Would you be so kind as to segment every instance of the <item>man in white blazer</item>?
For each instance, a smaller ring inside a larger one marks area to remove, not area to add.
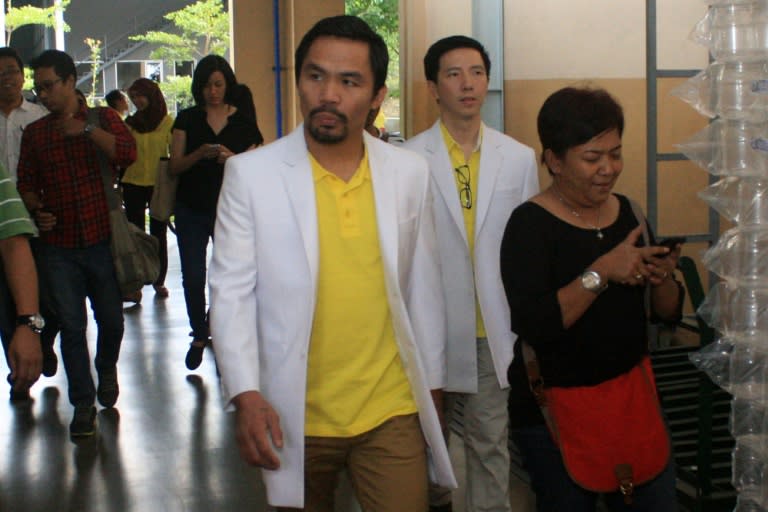
[[[427,157],[435,192],[433,206],[442,274],[442,288],[446,303],[448,338],[446,349],[447,373],[445,391],[455,392],[446,397],[446,417],[450,416],[455,399],[461,396],[464,403],[464,440],[467,470],[466,511],[510,511],[508,484],[509,479],[508,424],[507,402],[508,394],[507,369],[512,359],[515,334],[511,332],[508,308],[500,275],[500,246],[506,223],[513,209],[538,191],[537,168],[533,150],[482,123],[481,109],[488,89],[490,58],[479,41],[463,36],[452,36],[436,41],[423,59],[428,88],[440,108],[440,118],[431,128],[408,141],[405,146]],[[429,508],[434,511],[451,511],[450,490],[432,488]]]
[[[445,311],[442,298],[427,165],[423,158],[375,139],[363,131],[366,115],[383,102],[388,58],[385,42],[358,17],[339,16],[321,20],[305,35],[296,51],[296,80],[304,123],[291,134],[265,147],[228,159],[217,211],[216,238],[210,272],[212,334],[226,401],[236,409],[236,431],[241,453],[248,463],[262,467],[269,503],[283,510],[331,511],[338,473],[346,468],[362,507],[379,512],[426,510],[428,476],[443,485],[456,487],[438,415],[444,378]]]

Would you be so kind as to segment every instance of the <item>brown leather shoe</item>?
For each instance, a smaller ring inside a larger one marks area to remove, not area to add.
[[[161,298],[168,298],[169,296],[169,290],[163,285],[154,285],[154,288],[156,297]]]
[[[124,295],[122,299],[124,303],[125,302],[132,302],[136,304],[140,303],[142,299],[142,292],[143,291],[139,290],[135,292],[134,292]]]

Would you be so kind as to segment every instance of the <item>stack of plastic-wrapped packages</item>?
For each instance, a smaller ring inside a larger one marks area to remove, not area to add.
[[[733,395],[730,428],[736,442],[733,454],[733,483],[739,494],[736,512],[768,511],[768,0],[709,0],[710,8],[691,34],[692,39],[708,48],[713,60],[706,69],[677,88],[672,92],[712,120],[707,127],[679,146],[685,155],[719,180],[699,193],[700,197],[736,226],[727,231],[703,255],[703,265],[721,279],[711,289],[698,312],[718,333],[716,341],[691,357],[714,381]]]

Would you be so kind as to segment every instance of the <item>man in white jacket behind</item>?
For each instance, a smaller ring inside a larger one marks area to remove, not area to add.
[[[438,41],[430,47],[423,61],[428,87],[440,110],[440,118],[431,128],[408,141],[405,146],[427,157],[436,192],[433,204],[448,323],[446,392],[447,419],[457,395],[464,399],[464,440],[467,469],[466,510],[470,512],[508,512],[510,508],[508,489],[510,465],[508,448],[507,369],[511,361],[516,337],[510,330],[510,317],[500,274],[500,245],[507,221],[513,209],[538,191],[537,167],[533,150],[482,123],[481,110],[488,88],[491,63],[487,52],[477,40],[463,36],[451,36]],[[431,511],[450,512],[450,490],[432,489]]]
[[[296,51],[296,80],[304,124],[278,142],[228,159],[217,211],[216,236],[210,273],[212,336],[226,399],[235,409],[237,438],[244,460],[262,468],[270,504],[280,508],[331,511],[339,472],[346,469],[363,509],[378,512],[418,511],[427,509],[427,474],[442,485],[456,486],[439,420],[444,373],[445,319],[432,214],[430,182],[426,162],[416,154],[380,142],[363,131],[367,114],[384,100],[388,57],[385,43],[365,22],[351,15],[322,19],[305,35]]]

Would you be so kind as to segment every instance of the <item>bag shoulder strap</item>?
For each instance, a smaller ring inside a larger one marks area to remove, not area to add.
[[[114,188],[114,183],[112,169],[109,163],[107,156],[98,146],[94,144],[96,150],[98,162],[107,203],[109,210],[113,210],[120,207],[120,200]],[[100,112],[101,108],[87,108],[87,123],[95,126],[102,127],[100,120]]]
[[[642,235],[645,246],[650,246],[651,241],[647,221],[640,205],[632,199],[628,198],[632,211],[635,217],[642,229]],[[650,285],[646,284],[644,296],[644,305],[649,319],[651,312],[651,306]]]
[[[556,443],[559,443],[557,426],[553,419],[549,410],[544,389],[544,381],[541,375],[540,368],[535,350],[531,347],[529,343],[521,340],[523,359],[529,383],[529,387],[538,405],[548,427]]]
[[[650,237],[648,229],[647,221],[641,207],[637,202],[632,199],[628,198],[629,203],[631,207],[633,213],[635,217],[642,229],[642,234],[643,240],[646,246],[650,245]]]

